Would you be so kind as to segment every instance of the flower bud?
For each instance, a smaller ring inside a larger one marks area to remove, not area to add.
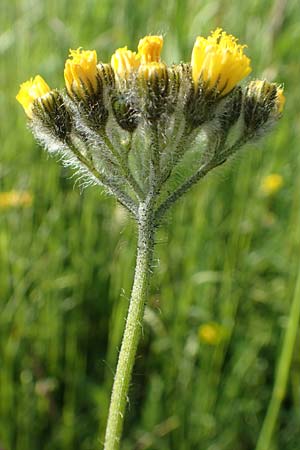
[[[57,90],[53,90],[46,96],[39,97],[34,103],[33,108],[33,115],[32,126],[36,134],[43,130],[52,135],[53,138],[61,141],[65,141],[71,131],[72,122],[71,119],[70,114],[65,105],[62,97]]]
[[[138,111],[134,95],[132,95],[135,89],[135,77],[140,63],[140,59],[136,53],[131,51],[127,47],[123,47],[116,50],[111,59],[111,65],[114,72],[116,84],[116,89],[111,101],[112,105],[112,109],[116,120],[120,127],[129,132],[133,132],[138,126]]]
[[[70,57],[65,64],[64,74],[67,91],[71,97],[76,96],[79,98],[85,98],[86,95],[92,95],[98,92],[99,86],[97,75],[97,55],[95,50],[91,51],[89,50],[85,51],[80,48],[76,50],[70,50]]]
[[[130,96],[125,93],[118,92],[113,96],[111,101],[112,103],[112,109],[116,120],[119,126],[123,129],[131,133],[134,132],[138,125],[139,121],[139,117],[138,110],[136,106]]]
[[[122,79],[126,79],[130,78],[133,73],[137,70],[140,64],[140,59],[138,55],[134,52],[130,51],[127,46],[122,48],[117,49],[111,58],[111,65],[114,71],[116,77],[119,83]]]
[[[64,73],[67,91],[77,110],[81,118],[88,127],[96,130],[105,126],[108,118],[108,111],[105,104],[106,91],[112,89],[114,82],[114,78],[112,69],[110,65],[99,63],[97,66],[97,56],[96,51],[85,51],[80,48],[76,50],[70,50],[70,58],[66,61]]]
[[[31,120],[31,125],[37,135],[45,132],[52,135],[53,138],[64,142],[64,140],[71,129],[71,119],[69,113],[66,108],[62,96],[55,90],[51,90],[48,85],[41,76],[37,75],[35,78],[21,84],[19,92],[16,98],[23,107],[27,115]]]
[[[283,89],[275,83],[269,83],[268,81],[256,80],[255,81],[251,81],[247,87],[244,100],[244,118],[246,130],[246,133],[251,134],[256,133],[260,128],[277,119],[280,118],[284,106],[285,100],[283,93]]]
[[[144,101],[146,116],[149,120],[158,120],[161,116],[167,109],[168,102],[167,102],[169,82],[169,76],[167,67],[164,63],[158,62],[152,62],[150,63],[141,65],[138,72],[138,83],[142,93],[141,98],[144,98]]]
[[[196,93],[193,86],[191,86],[187,93],[184,105],[184,112],[187,123],[191,130],[201,126],[206,122],[210,121],[214,116],[217,102],[220,100],[215,90],[207,90],[203,85],[199,83]]]

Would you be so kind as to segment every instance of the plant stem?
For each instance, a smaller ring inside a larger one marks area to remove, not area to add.
[[[132,174],[129,167],[127,163],[127,154],[125,158],[124,159],[124,155],[118,153],[105,131],[101,131],[101,137],[109,150],[110,150],[112,154],[117,160],[120,166],[120,168],[128,183],[131,187],[137,196],[139,200],[144,199],[144,193],[136,180]],[[124,148],[120,149],[122,150],[124,154]]]
[[[269,404],[267,412],[260,434],[257,444],[256,450],[270,450],[271,441],[280,409],[280,407],[285,395],[292,358],[296,340],[300,316],[300,265],[293,299],[289,314],[289,318],[284,338],[282,349],[279,360],[276,377],[270,403]]]
[[[73,153],[76,157],[79,162],[100,182],[100,184],[106,187],[112,195],[115,195],[120,203],[133,214],[135,218],[137,215],[137,206],[131,197],[119,187],[111,183],[109,179],[102,174],[94,167],[93,163],[84,156],[76,147],[70,140],[67,144],[69,148]]]
[[[231,147],[225,148],[223,152],[221,151],[217,158],[202,164],[199,169],[178,188],[169,195],[166,200],[164,200],[158,208],[156,212],[155,218],[158,222],[161,217],[165,214],[168,209],[194,185],[201,179],[205,177],[209,171],[225,163],[229,157],[233,155],[247,140],[240,139],[235,143]],[[175,163],[179,162],[176,159]]]
[[[140,204],[138,215],[138,240],[136,264],[134,279],[128,313],[115,376],[113,386],[106,431],[105,440],[105,450],[119,450],[120,444],[129,385],[134,364],[137,348],[141,333],[145,304],[147,298],[149,285],[154,244],[154,234],[153,215],[151,200]]]
[[[204,164],[198,169],[196,173],[187,180],[178,188],[170,194],[167,198],[158,208],[156,212],[155,218],[158,222],[161,218],[172,205],[183,195],[197,182],[205,176],[213,167],[210,163]]]

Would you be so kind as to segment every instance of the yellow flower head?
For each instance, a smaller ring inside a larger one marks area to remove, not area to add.
[[[196,88],[200,79],[207,84],[208,88],[216,88],[222,97],[230,92],[239,82],[251,72],[250,59],[244,53],[244,46],[238,44],[235,37],[224,32],[221,28],[217,28],[208,38],[198,37],[197,38],[193,48],[191,61],[192,71],[192,77]]]
[[[79,96],[83,96],[86,90],[91,93],[95,92],[98,86],[97,79],[97,55],[95,50],[92,51],[88,50],[86,51],[79,48],[76,50],[70,50],[70,58],[66,60],[64,72],[65,83],[69,94],[76,92]]]
[[[162,49],[163,43],[163,38],[160,34],[159,36],[147,36],[143,38],[139,41],[138,50],[138,54],[141,60],[141,64],[145,64],[153,62],[160,62],[160,54]]]
[[[270,174],[263,179],[261,185],[261,189],[262,193],[266,195],[270,195],[274,194],[278,191],[280,190],[283,185],[283,177],[279,174]]]
[[[111,65],[116,75],[122,78],[126,78],[129,75],[134,71],[137,70],[140,64],[140,59],[138,55],[134,52],[130,51],[127,46],[122,48],[117,49],[111,58]]]
[[[32,114],[32,109],[34,101],[46,95],[48,95],[51,90],[50,88],[43,78],[39,74],[33,79],[31,78],[30,80],[25,82],[20,85],[20,89],[16,97],[17,101],[22,105],[28,117],[32,119],[33,112]]]

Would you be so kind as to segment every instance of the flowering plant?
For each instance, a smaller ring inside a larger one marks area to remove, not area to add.
[[[71,50],[64,69],[66,91],[52,90],[40,76],[23,83],[17,96],[29,119],[29,125],[35,137],[50,153],[59,154],[66,165],[72,165],[89,183],[100,185],[123,205],[137,222],[138,234],[136,267],[128,314],[114,382],[106,432],[105,450],[117,450],[120,445],[128,389],[140,335],[152,264],[155,232],[169,208],[211,170],[223,164],[247,142],[258,138],[280,118],[285,100],[282,88],[276,84],[260,80],[252,81],[244,88],[238,85],[251,71],[250,60],[244,53],[245,46],[240,45],[235,37],[217,28],[208,38],[197,37],[192,53],[191,62],[168,66],[161,59],[163,36],[147,36],[140,40],[137,53],[125,47],[117,49],[111,58],[110,64],[98,62],[96,50]]]

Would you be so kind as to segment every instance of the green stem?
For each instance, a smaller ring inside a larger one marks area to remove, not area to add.
[[[125,178],[132,189],[137,196],[139,200],[144,199],[144,193],[136,180],[132,174],[129,167],[127,163],[127,154],[124,149],[122,149],[124,153],[123,155],[118,152],[115,148],[104,129],[100,135],[106,145],[118,162]]]
[[[150,135],[150,165],[149,184],[149,188],[151,192],[155,191],[158,184],[158,181],[160,177],[160,149],[158,133],[158,125],[155,121],[151,124]]]
[[[132,213],[135,218],[137,214],[137,206],[130,196],[124,192],[117,186],[112,184],[108,178],[103,175],[94,167],[93,163],[82,154],[76,147],[70,139],[67,143],[70,150],[75,155],[77,159],[99,182],[109,190],[111,194],[115,195],[120,203]]]
[[[196,183],[201,179],[215,166],[209,163],[208,164],[204,164],[198,169],[194,175],[193,175],[187,180],[178,188],[171,193],[167,199],[163,201],[163,202],[158,208],[155,215],[155,220],[158,222],[170,207],[183,195]]]
[[[218,153],[216,157],[211,160],[207,162],[202,164],[198,170],[180,186],[169,195],[160,205],[157,209],[155,216],[156,221],[158,222],[168,209],[193,186],[204,177],[206,176],[209,171],[225,163],[229,157],[233,155],[240,147],[245,141],[240,139],[233,145]]]
[[[135,360],[136,353],[141,333],[145,304],[147,298],[151,271],[150,273],[154,244],[154,237],[153,214],[150,202],[140,204],[138,216],[138,242],[136,264],[134,279],[128,313],[116,371],[113,386],[106,431],[105,440],[105,450],[119,450],[124,418],[129,385]]]
[[[285,395],[292,358],[296,340],[300,316],[300,265],[293,299],[289,315],[289,318],[285,334],[281,353],[279,359],[278,367],[275,381],[270,403],[269,404],[267,412],[260,434],[257,444],[256,450],[269,450],[270,448],[272,437],[280,409],[280,407]]]

